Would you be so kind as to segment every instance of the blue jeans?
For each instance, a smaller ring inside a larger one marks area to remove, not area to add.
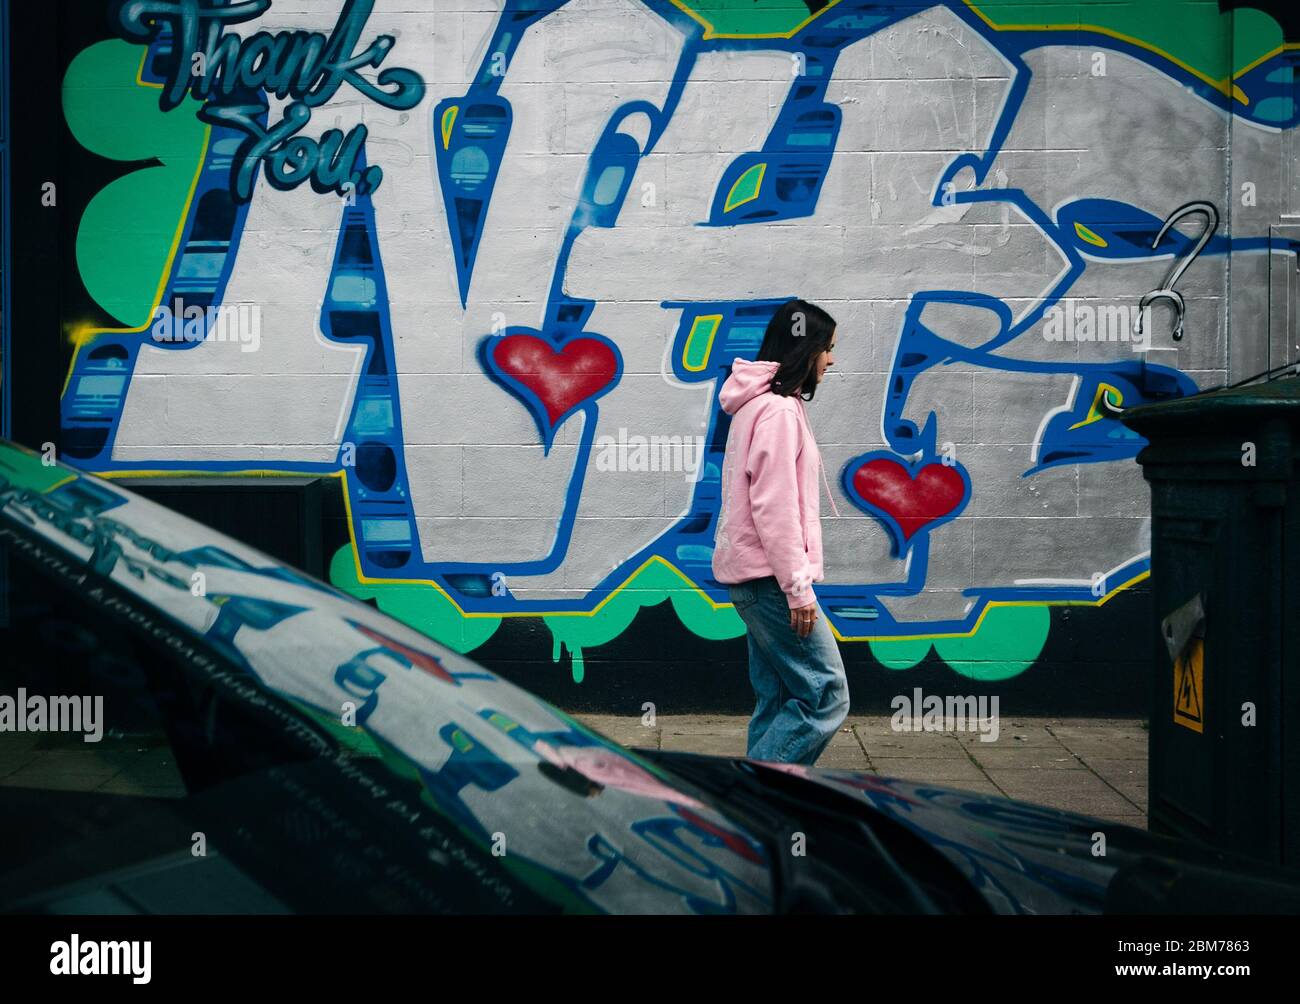
[[[848,714],[849,699],[846,675],[837,644],[822,610],[808,638],[802,638],[791,628],[789,605],[774,576],[729,586],[730,599],[747,628],[750,679],[758,699],[748,732],[748,758],[809,765],[814,764]]]

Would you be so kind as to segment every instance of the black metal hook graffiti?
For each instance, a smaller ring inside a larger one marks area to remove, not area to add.
[[[1177,319],[1172,335],[1173,341],[1181,341],[1183,334],[1186,306],[1182,295],[1174,288],[1181,277],[1203,250],[1218,229],[1219,215],[1216,207],[1210,202],[1196,200],[1177,209],[1167,218],[1152,244],[1154,251],[1175,223],[1190,215],[1201,215],[1205,217],[1205,225],[1190,253],[1180,259],[1177,255],[1160,288],[1152,290],[1142,297],[1134,330],[1138,336],[1143,333],[1143,323],[1149,307],[1158,299],[1168,299],[1174,304],[1177,314]]]

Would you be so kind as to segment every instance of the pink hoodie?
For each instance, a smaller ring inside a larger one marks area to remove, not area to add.
[[[800,397],[776,395],[769,387],[779,364],[736,359],[720,394],[721,407],[732,417],[721,478],[722,505],[716,531],[712,570],[719,583],[729,584],[775,575],[791,609],[808,605],[816,599],[811,583],[823,579],[822,535],[819,519],[819,488],[820,456]]]

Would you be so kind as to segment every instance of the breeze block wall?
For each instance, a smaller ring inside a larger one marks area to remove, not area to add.
[[[835,500],[822,502],[827,574],[819,600],[844,649],[857,710],[879,709],[910,687],[1003,695],[1003,710],[1127,713],[1142,709],[1151,653],[1148,491],[1134,457],[1143,444],[1107,410],[1194,392],[1293,357],[1285,325],[1296,253],[1283,217],[1300,209],[1290,147],[1299,112],[1285,27],[1263,10],[1187,0],[1122,3],[871,3],[842,0],[259,0],[226,10],[172,0],[63,6],[62,173],[98,179],[59,205],[69,233],[60,266],[63,361],[59,445],[68,460],[109,475],[325,476],[340,498],[325,524],[331,581],[570,707],[749,710],[743,627],[709,570],[727,422],[716,396],[734,358],[753,358],[771,311],[792,295],[822,303],[840,324],[836,364],[809,407]],[[1185,310],[1180,340],[1169,295],[1141,315],[1142,295],[1164,288],[1172,267]]]

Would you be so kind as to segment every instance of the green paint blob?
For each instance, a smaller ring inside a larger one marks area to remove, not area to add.
[[[358,581],[353,551],[350,544],[338,549],[330,562],[329,579],[333,585],[360,599],[374,599],[382,611],[462,654],[484,644],[495,632],[501,623],[501,617],[466,617],[447,596],[429,582],[395,583],[362,583]]]
[[[999,28],[1028,28],[1063,25],[1103,28],[1158,48],[1215,81],[1225,79],[1282,44],[1281,26],[1269,15],[1253,9],[1220,14],[1217,4],[1191,0],[1143,0],[1131,3],[1115,3],[1110,0],[1087,0],[1075,3],[1027,3],[1014,0],[977,1],[974,6]]]
[[[870,640],[868,645],[873,656],[888,669],[897,670],[909,669],[920,663],[930,652],[932,642],[928,639],[904,639],[902,640]]]
[[[159,89],[135,84],[144,48],[120,40],[99,42],[78,53],[67,70],[62,87],[63,112],[71,133],[88,151],[115,161],[157,160],[159,164],[140,168],[106,185],[88,204],[77,228],[76,263],[86,289],[103,309],[128,327],[142,327],[152,316],[154,297],[170,256],[177,229],[184,219],[191,186],[204,153],[207,126],[196,118],[197,104],[189,104],[165,113],[158,106]]]
[[[1159,48],[1215,81],[1225,79],[1283,44],[1280,26],[1271,16],[1251,7],[1221,15],[1216,4],[1198,0],[1145,0],[1121,4],[1110,0],[1086,0],[1070,3],[1037,3],[1020,0],[977,1],[974,6],[999,28],[1026,29],[1062,26],[1075,30],[1081,25],[1107,29]],[[718,35],[783,35],[796,30],[809,16],[808,6],[800,0],[680,0],[682,6],[691,10]],[[834,20],[837,5],[830,5],[811,26]]]
[[[580,684],[585,678],[585,650],[609,643],[628,631],[640,609],[669,601],[684,627],[705,640],[723,640],[744,636],[745,624],[730,605],[715,607],[698,588],[672,567],[660,561],[650,562],[592,614],[555,614],[541,616],[552,635],[552,662],[559,662],[566,652],[572,657],[572,680]],[[1050,626],[1050,612],[1046,605],[994,607],[987,612],[976,635],[965,638],[876,639],[868,643],[874,657],[889,670],[912,669],[933,650],[958,673],[976,679],[992,681],[1013,677],[1032,666],[1044,646]],[[381,610],[463,654],[486,642],[500,626],[501,617],[465,617],[449,598],[429,583],[358,583],[351,545],[335,553],[330,566],[330,582],[360,599],[375,598]]]
[[[970,637],[891,640],[870,640],[869,646],[874,657],[889,670],[909,669],[919,664],[928,654],[931,648],[957,673],[974,679],[993,681],[1014,677],[1032,666],[1042,651],[1050,629],[1050,610],[1042,604],[1030,606],[997,606],[989,609],[975,634]]]
[[[715,607],[696,586],[675,569],[660,561],[652,561],[634,575],[596,611],[589,615],[551,615],[543,618],[553,637],[552,660],[558,662],[565,648],[572,656],[574,682],[581,682],[585,675],[583,649],[608,643],[621,635],[630,625],[640,609],[670,600],[679,619],[692,633],[709,640],[724,640],[745,634],[745,624],[730,605]]]
[[[756,199],[760,193],[762,180],[765,175],[766,164],[755,164],[746,170],[735,182],[724,206],[724,212],[729,212],[733,209]]]
[[[1234,74],[1241,71],[1282,45],[1284,40],[1280,25],[1271,15],[1254,8],[1242,8],[1233,12],[1233,43],[1232,64]]]
[[[1041,653],[1050,629],[1050,610],[1045,604],[1024,606],[995,606],[987,611],[975,636],[959,638],[936,638],[933,643],[935,651],[955,672],[973,679],[988,681],[1004,680],[1018,675],[1032,666]]]
[[[721,35],[743,34],[778,35],[790,33],[810,17],[809,7],[801,0],[681,0],[681,6],[689,9],[701,20],[711,25],[715,33]]]
[[[687,369],[700,370],[706,365],[719,324],[719,318],[714,316],[695,318],[687,340],[684,355],[684,364]]]

